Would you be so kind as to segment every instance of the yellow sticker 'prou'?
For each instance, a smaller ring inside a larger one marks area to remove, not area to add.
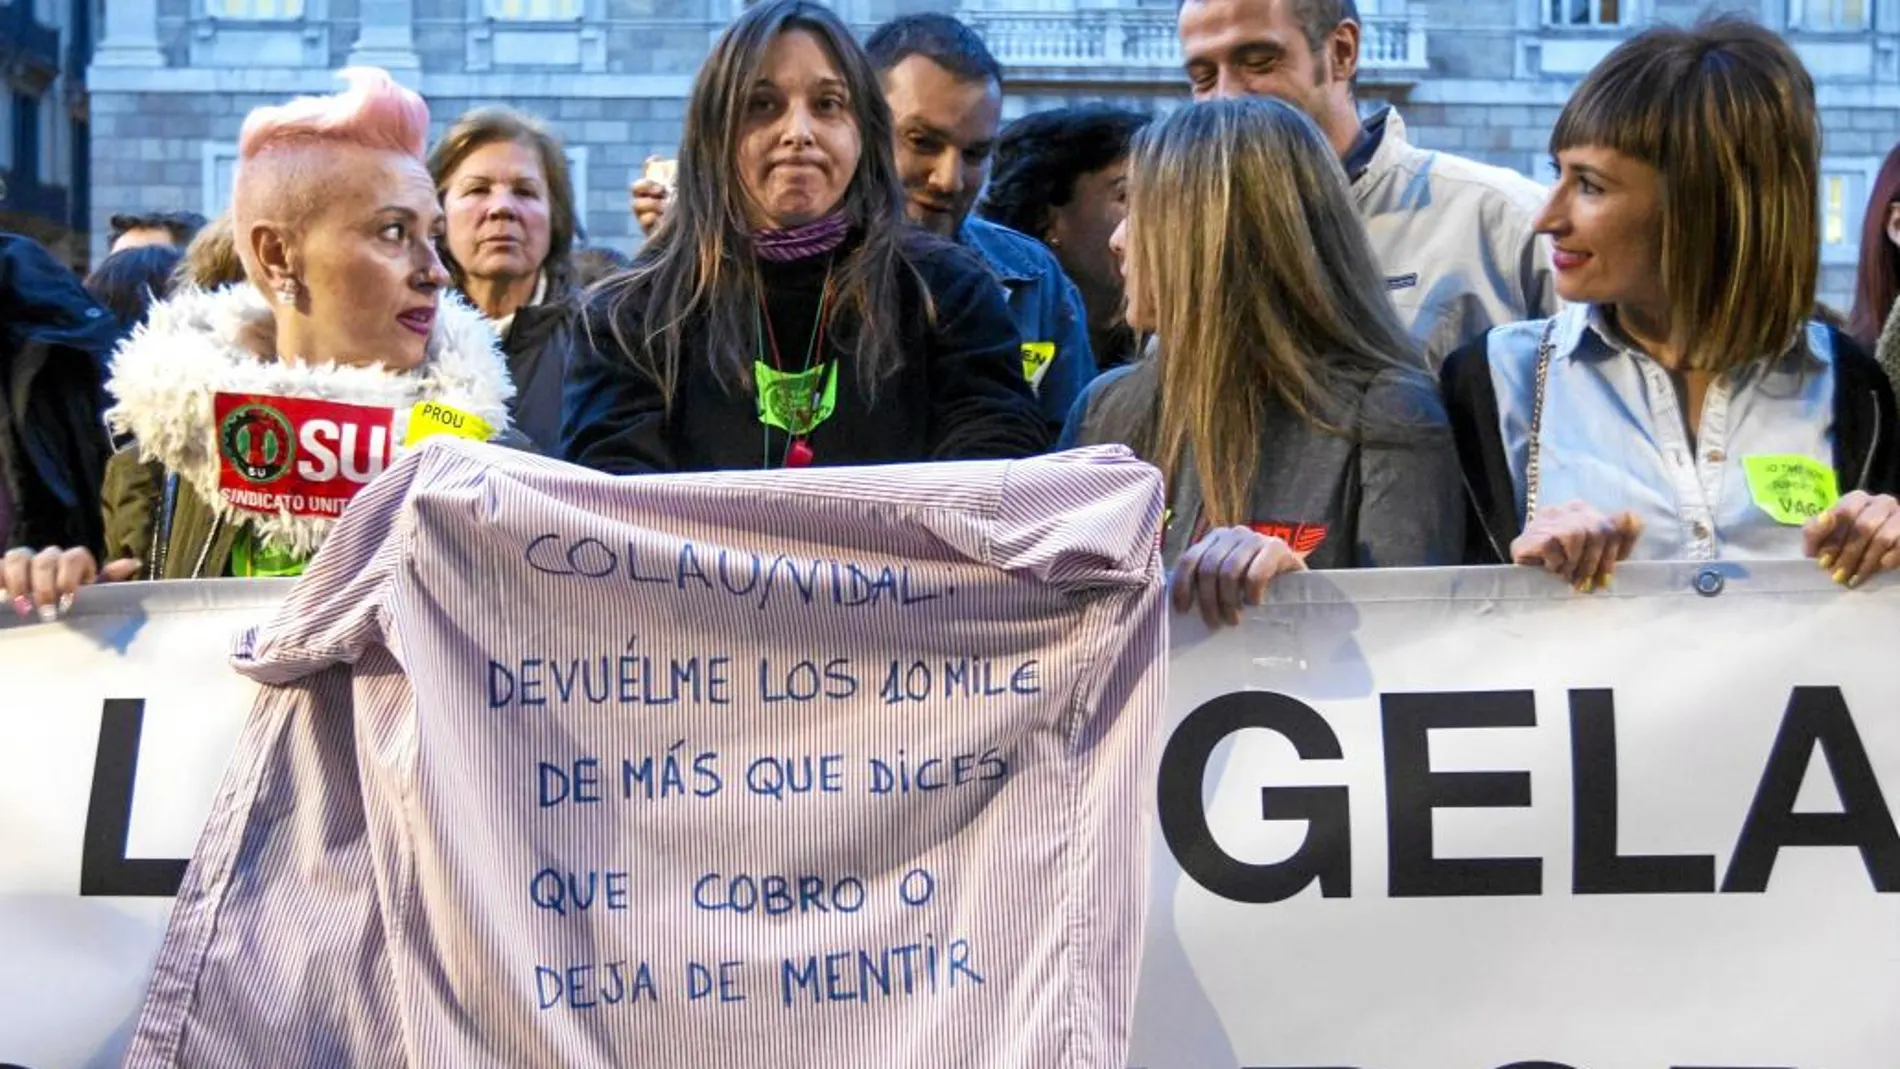
[[[1037,387],[1053,362],[1056,350],[1054,342],[1023,342],[1021,346],[1024,375],[1032,388]]]
[[[1743,457],[1743,462],[1751,497],[1756,505],[1781,525],[1800,525],[1834,505],[1839,498],[1836,473],[1831,466],[1802,454],[1756,454]]]
[[[479,441],[486,441],[493,437],[494,429],[488,422],[477,416],[440,402],[424,401],[416,404],[410,412],[404,444],[411,447],[431,437],[445,435]]]

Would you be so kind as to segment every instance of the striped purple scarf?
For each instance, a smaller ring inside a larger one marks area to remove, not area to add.
[[[755,254],[762,260],[773,262],[789,262],[833,252],[843,244],[850,228],[850,220],[844,213],[838,212],[807,224],[785,229],[759,229],[751,234]]]

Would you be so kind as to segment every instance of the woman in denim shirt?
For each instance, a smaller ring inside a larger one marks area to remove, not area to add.
[[[1900,455],[1892,390],[1871,360],[1844,334],[1811,320],[1817,281],[1819,130],[1811,78],[1785,41],[1750,22],[1722,17],[1687,29],[1659,27],[1630,38],[1592,71],[1560,116],[1550,141],[1560,177],[1535,225],[1553,238],[1559,294],[1571,305],[1552,319],[1498,328],[1452,357],[1441,374],[1476,510],[1468,559],[1540,565],[1586,592],[1607,583],[1619,560],[1815,558],[1838,582],[1851,586],[1900,563]]]

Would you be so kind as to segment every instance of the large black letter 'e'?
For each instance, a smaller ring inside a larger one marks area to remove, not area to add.
[[[1207,821],[1203,793],[1206,766],[1215,748],[1229,736],[1244,729],[1261,728],[1277,732],[1288,740],[1302,760],[1339,760],[1343,756],[1339,741],[1322,716],[1306,704],[1276,692],[1246,691],[1219,696],[1190,712],[1170,738],[1161,761],[1158,789],[1158,811],[1164,838],[1184,872],[1210,892],[1233,901],[1260,904],[1289,900],[1317,878],[1323,898],[1351,896],[1351,853],[1348,792],[1345,787],[1262,787],[1262,820],[1306,820],[1309,825],[1306,838],[1294,856],[1274,864],[1250,864],[1230,856],[1216,842]]]
[[[1438,859],[1433,853],[1433,810],[1440,808],[1530,807],[1532,798],[1528,772],[1433,772],[1430,766],[1428,737],[1434,729],[1535,727],[1534,695],[1529,691],[1390,693],[1382,697],[1387,789],[1388,886],[1391,897],[1445,897],[1540,894],[1541,860],[1534,858],[1490,858]]]

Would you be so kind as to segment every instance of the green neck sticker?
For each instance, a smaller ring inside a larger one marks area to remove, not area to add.
[[[758,396],[758,416],[761,422],[796,437],[805,436],[832,415],[836,405],[837,383],[835,362],[826,362],[799,372],[778,371],[762,361],[755,361],[755,378]]]
[[[1800,525],[1834,505],[1840,497],[1834,468],[1803,454],[1758,454],[1745,456],[1743,462],[1750,493],[1754,503],[1778,523],[1785,525]]]

